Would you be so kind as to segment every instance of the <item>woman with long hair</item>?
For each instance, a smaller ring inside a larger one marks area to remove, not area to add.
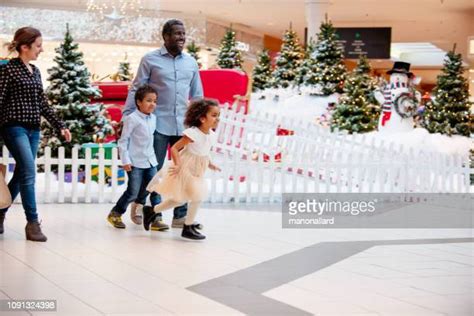
[[[13,200],[20,193],[27,221],[25,229],[27,240],[44,242],[48,239],[42,232],[38,218],[35,194],[36,158],[40,137],[40,117],[42,116],[69,142],[72,136],[64,124],[57,116],[52,107],[48,104],[44,93],[39,69],[29,62],[36,60],[43,51],[42,44],[42,36],[40,31],[32,27],[22,27],[15,32],[14,38],[9,47],[10,52],[17,51],[18,57],[10,60],[6,65],[0,66],[0,133],[4,140],[5,144],[16,162],[15,170],[12,178],[8,185]],[[8,208],[0,209],[0,234],[3,233],[5,216]]]

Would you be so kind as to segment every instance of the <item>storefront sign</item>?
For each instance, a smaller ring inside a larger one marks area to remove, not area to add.
[[[380,28],[336,28],[336,32],[339,39],[338,41],[343,48],[345,58],[352,59],[356,59],[362,54],[366,55],[368,58],[381,59],[390,59],[391,31],[391,27],[382,27]]]
[[[249,52],[250,50],[250,45],[246,43],[238,41],[236,41],[236,47],[237,49],[245,52]]]

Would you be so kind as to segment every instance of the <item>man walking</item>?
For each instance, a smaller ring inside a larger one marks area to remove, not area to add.
[[[181,138],[184,127],[183,122],[189,99],[203,98],[203,91],[197,62],[193,57],[183,51],[186,36],[184,24],[180,20],[170,19],[164,25],[162,31],[164,46],[145,55],[142,59],[127,98],[123,114],[128,116],[136,109],[134,98],[136,89],[143,84],[148,84],[158,92],[157,105],[154,113],[157,119],[156,130],[154,134],[154,149],[158,164],[158,170],[162,169],[168,146],[171,146]],[[183,227],[188,205],[184,205],[174,209],[172,227],[179,228]],[[161,216],[157,216],[155,222],[149,227],[153,230],[165,230],[169,228],[162,220]],[[141,214],[141,205],[134,203],[132,206],[131,217]]]

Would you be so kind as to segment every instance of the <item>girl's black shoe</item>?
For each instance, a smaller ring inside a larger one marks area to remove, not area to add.
[[[143,225],[145,230],[147,231],[150,229],[150,225],[154,220],[156,216],[156,214],[151,206],[144,206],[142,210],[143,214]]]
[[[192,226],[194,230],[203,230],[203,225],[201,223],[195,222],[191,225],[189,226]]]
[[[192,239],[193,240],[202,240],[206,238],[206,237],[197,231],[194,227],[194,225],[184,225],[183,228],[181,236],[184,238]]]

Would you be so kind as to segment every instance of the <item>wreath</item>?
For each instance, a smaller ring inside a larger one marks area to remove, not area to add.
[[[413,117],[416,113],[416,111],[420,104],[417,98],[416,99],[415,91],[411,90],[413,91],[407,92],[403,92],[398,95],[393,102],[395,110],[400,117],[405,118]]]

